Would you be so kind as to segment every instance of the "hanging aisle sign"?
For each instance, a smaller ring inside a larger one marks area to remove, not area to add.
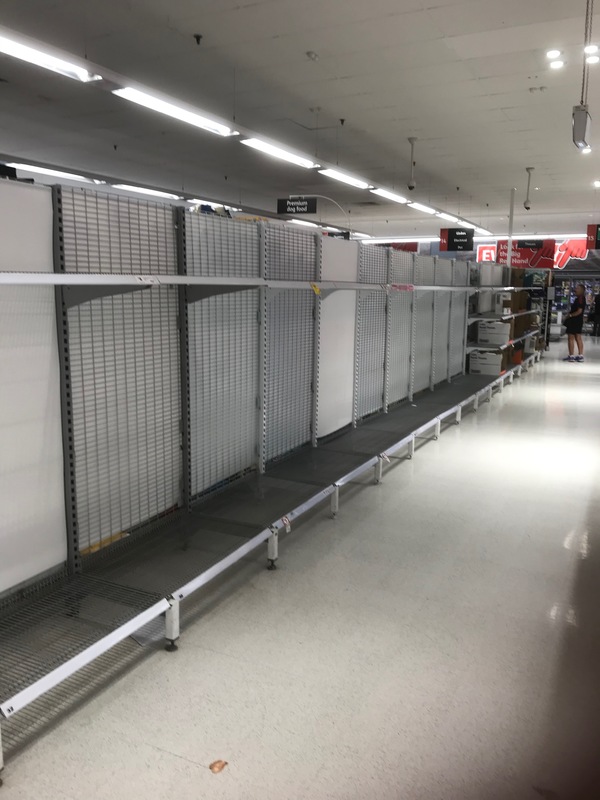
[[[315,214],[317,211],[317,197],[303,197],[301,198],[288,198],[278,199],[277,204],[277,214],[283,214],[299,215],[304,214]]]
[[[587,230],[587,250],[596,250],[600,249],[600,225],[588,225]]]
[[[442,229],[440,232],[440,252],[473,252],[474,233],[473,229],[461,228],[455,228],[453,229]]]

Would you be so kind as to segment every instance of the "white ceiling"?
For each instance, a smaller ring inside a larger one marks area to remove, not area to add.
[[[519,187],[516,232],[582,233],[591,217],[600,222],[599,199],[591,184],[600,174],[600,151],[582,157],[571,143],[571,107],[579,101],[585,0],[270,0],[2,0],[1,23],[207,110],[363,177],[375,184],[404,193],[409,169],[408,136],[417,136],[417,199],[462,215],[498,233],[506,232],[510,187]],[[360,191],[344,187],[315,173],[274,161],[239,145],[136,107],[106,93],[0,55],[0,151],[19,157],[92,172],[272,210],[279,195],[316,193],[328,195],[349,209],[355,228],[378,235],[437,234],[439,221]],[[550,71],[544,52],[554,45],[564,51],[568,65],[561,71]],[[535,166],[532,212],[523,211],[527,166]],[[599,101],[600,64],[592,72],[590,102],[592,116]],[[345,221],[333,204],[321,202],[321,218],[340,225]],[[306,58],[309,49],[319,54],[318,62]],[[203,34],[200,47],[194,42],[194,33]]]

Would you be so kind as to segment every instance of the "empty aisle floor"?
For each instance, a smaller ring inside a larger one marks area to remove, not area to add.
[[[118,800],[135,797],[187,800],[503,800],[599,798],[598,778],[600,626],[600,345],[588,347],[589,362],[564,365],[557,350],[510,388],[404,462],[387,471],[382,486],[351,487],[343,496],[338,520],[330,521],[324,508],[282,541],[278,571],[266,572],[263,552],[238,566],[217,589],[187,609],[179,652],[170,655],[150,644],[128,669],[115,671],[115,678],[8,760],[1,800]],[[215,775],[208,766],[220,758],[229,764]]]

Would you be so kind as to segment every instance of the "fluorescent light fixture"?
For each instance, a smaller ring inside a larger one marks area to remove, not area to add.
[[[596,64],[600,62],[600,57],[597,55],[591,55],[586,58],[586,63],[592,65]]]
[[[394,193],[390,191],[383,189],[380,188],[376,189],[372,189],[371,192],[376,195],[400,204],[408,204],[408,199],[400,195]]]
[[[312,222],[304,220],[298,219],[292,219],[290,220],[286,220],[286,222],[290,222],[294,224],[302,226],[315,228],[319,227],[321,227],[316,224]]]
[[[444,212],[440,212],[435,215],[440,218],[453,223],[458,223],[459,219],[456,217],[451,215]]]
[[[307,169],[319,167],[319,164],[315,163],[309,159],[295,154],[277,146],[271,144],[265,141],[256,138],[242,139],[241,143],[271,156],[288,162]]]
[[[598,189],[599,187],[600,189],[600,180],[595,180],[593,183],[594,188]]]
[[[70,173],[48,168],[25,164],[19,163],[7,163],[6,166],[19,170],[48,176],[52,177],[89,183],[97,183],[93,180],[80,175]]]
[[[227,126],[216,121],[146,93],[130,87],[114,90],[112,94],[147,108],[153,110],[194,126],[224,137],[235,135],[238,133]]]
[[[342,231],[341,229],[334,227],[330,226],[326,226],[325,225],[324,230],[330,232],[341,233]]]
[[[373,186],[362,180],[333,169],[323,169],[318,172],[323,175],[355,187],[361,189],[371,189]]]
[[[91,73],[82,67],[29,46],[0,35],[0,52],[70,78],[84,82],[102,80],[101,76]]]
[[[564,61],[560,60],[555,60],[550,63],[550,68],[554,70],[556,70],[561,69],[564,65]]]
[[[439,237],[421,237],[417,236],[411,237],[374,237],[364,243],[372,245],[403,243],[427,243],[438,242],[440,241]]]
[[[588,145],[588,146],[583,147],[580,152],[583,154],[589,154],[592,152],[592,148]]]
[[[170,193],[152,189],[123,184],[113,184],[113,188],[132,192],[151,196],[175,200],[182,200],[180,196]]]
[[[425,213],[430,214],[437,214],[436,210],[432,208],[417,202],[412,202],[407,205],[415,210]]]
[[[546,52],[547,59],[554,60],[558,59],[561,55],[561,51],[557,49],[552,49]]]
[[[584,47],[584,53],[590,55],[592,55],[598,53],[599,47],[595,44],[591,44]]]
[[[477,226],[471,223],[464,220],[459,220],[459,225],[466,228],[476,230]]]
[[[371,235],[359,232],[351,232],[351,237],[355,239],[372,239]]]
[[[485,229],[480,227],[476,227],[475,230],[478,233],[484,235],[489,235],[489,236],[493,235],[491,231]]]

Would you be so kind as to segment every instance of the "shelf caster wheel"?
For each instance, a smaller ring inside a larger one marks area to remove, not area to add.
[[[178,646],[174,640],[170,640],[165,646],[165,651],[170,653],[178,651]]]
[[[439,436],[437,435],[436,435],[433,437],[434,441],[438,441],[439,440]]]
[[[268,562],[267,570],[272,571],[273,571],[277,569],[276,561],[272,559],[269,559]]]

